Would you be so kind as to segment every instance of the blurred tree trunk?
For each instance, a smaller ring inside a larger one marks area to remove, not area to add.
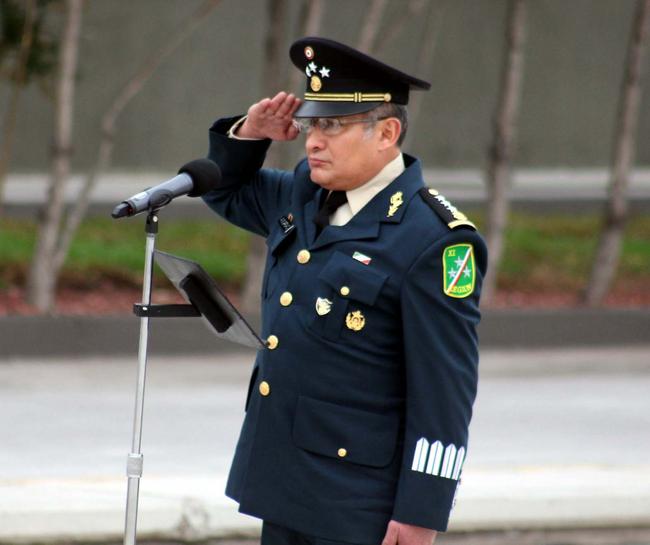
[[[100,176],[109,168],[113,151],[117,120],[130,101],[136,96],[168,57],[172,55],[211,13],[222,0],[205,0],[176,30],[165,42],[163,46],[154,51],[140,66],[135,73],[126,83],[102,117],[100,125],[101,129],[101,137],[94,165],[86,176],[80,192],[66,218],[65,224],[60,235],[53,264],[53,273],[57,278],[64,263],[75,235],[87,211],[91,194]]]
[[[525,0],[509,0],[506,30],[506,39],[498,103],[495,115],[493,141],[489,151],[486,181],[487,187],[487,213],[486,240],[489,251],[490,265],[482,290],[483,302],[488,302],[493,298],[497,288],[497,279],[503,253],[504,235],[509,213],[509,198],[507,193],[510,183],[511,163],[515,146],[516,130],[524,70],[524,49],[526,33],[526,7]]]
[[[415,73],[417,77],[425,78],[432,68],[435,51],[437,45],[444,16],[444,5],[440,2],[434,2],[434,0],[429,0],[428,12],[425,26],[424,35],[418,57],[416,71]],[[415,128],[420,118],[421,105],[426,93],[422,92],[413,92],[410,97],[408,110],[409,114],[408,130],[405,142],[403,147],[407,149],[411,148],[415,134]]]
[[[372,0],[369,10],[362,27],[359,40],[357,45],[357,49],[371,55],[376,50],[377,44],[377,37],[379,33],[384,12],[387,5],[387,0]]]
[[[419,17],[424,8],[431,5],[432,0],[410,0],[405,9],[401,9],[397,19],[391,22],[382,38],[381,42],[375,45],[372,51],[380,52],[391,47],[394,41],[401,33],[408,23]]]
[[[264,58],[262,77],[262,95],[271,97],[283,89],[296,90],[304,80],[304,75],[291,65],[286,69],[287,58],[285,39],[287,35],[288,5],[287,0],[269,0],[268,5],[269,25],[265,41]],[[260,294],[267,250],[264,238],[255,236],[251,238],[247,261],[247,271],[242,293],[242,310],[249,315],[258,315],[260,311]],[[317,35],[321,24],[324,8],[324,0],[303,0],[299,16],[300,36]],[[289,168],[292,155],[290,144],[284,142],[270,147],[265,163],[268,167]]]
[[[272,97],[286,86],[286,82],[283,76],[282,64],[285,56],[284,41],[287,34],[287,0],[269,0],[267,6],[269,23],[265,40],[262,76],[262,95]],[[251,315],[260,315],[260,294],[267,250],[265,240],[254,235],[251,239],[247,259],[246,275],[242,292],[242,300],[241,305],[244,312]],[[277,145],[272,145],[267,154],[265,164],[271,167],[279,167],[281,148]]]
[[[36,21],[36,0],[26,0],[25,11],[25,22],[11,80],[11,88],[2,127],[2,137],[0,151],[0,216],[4,206],[4,191],[7,173],[12,152],[18,111],[21,97],[27,81],[27,66],[33,41],[35,19]]]
[[[63,210],[65,185],[70,172],[75,82],[78,63],[79,43],[83,4],[83,0],[66,0],[66,20],[61,41],[59,72],[56,92],[53,146],[51,168],[51,179],[48,194],[39,224],[36,245],[31,265],[28,282],[28,301],[43,313],[53,309],[56,279],[52,273],[52,267]]]
[[[644,64],[650,9],[650,0],[638,0],[630,34],[619,101],[614,142],[608,201],[606,205],[603,225],[589,281],[583,297],[583,302],[590,306],[595,306],[601,304],[609,289],[618,267],[628,208],[628,203],[626,194],[629,183],[630,169],[634,161],[636,149],[636,137],[641,97],[641,77]]]

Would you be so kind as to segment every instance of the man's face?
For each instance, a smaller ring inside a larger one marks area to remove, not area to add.
[[[323,130],[316,122],[307,134],[305,148],[311,172],[311,179],[319,185],[329,190],[349,190],[360,186],[377,174],[385,164],[385,156],[381,152],[381,120],[374,123],[367,122],[369,116],[361,114],[337,118],[344,124],[336,134],[328,134],[329,130]]]

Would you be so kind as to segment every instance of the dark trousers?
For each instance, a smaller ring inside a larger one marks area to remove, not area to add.
[[[346,542],[330,540],[307,535],[295,531],[281,526],[264,521],[262,528],[262,532],[260,545],[353,545]]]

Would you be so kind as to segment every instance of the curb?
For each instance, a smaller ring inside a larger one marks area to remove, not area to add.
[[[570,309],[566,310],[494,310],[484,311],[479,333],[482,348],[516,349],[619,346],[624,345],[646,345],[650,340],[650,309]],[[42,357],[138,354],[139,320],[133,316],[103,316],[99,317],[77,316],[46,317],[41,316],[0,317],[0,344],[4,357]],[[149,345],[150,353],[170,355],[187,354],[203,354],[249,350],[214,337],[199,320],[168,318],[153,321],[150,328]]]
[[[459,493],[459,501],[450,521],[449,533],[543,529],[616,528],[650,528],[650,516],[647,509],[650,498],[647,466],[621,468],[577,466],[500,469],[480,468],[468,470]],[[0,501],[3,524],[0,528],[0,544],[117,542],[123,537],[125,486],[124,479],[104,478],[100,479],[48,480],[14,484],[0,482],[5,504]],[[225,484],[225,474],[143,478],[138,523],[139,540],[197,542],[223,538],[260,537],[260,521],[238,513],[236,504],[221,493]],[[34,505],[34,497],[41,499]],[[573,477],[567,482],[566,474]]]

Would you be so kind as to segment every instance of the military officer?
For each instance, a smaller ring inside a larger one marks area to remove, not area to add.
[[[221,166],[223,177],[220,187],[203,197],[207,205],[229,221],[266,239],[268,250],[262,288],[262,334],[267,344],[255,359],[245,404],[246,414],[225,493],[239,503],[241,512],[263,519],[262,543],[266,545],[302,544],[431,545],[438,531],[445,531],[467,452],[468,425],[476,392],[478,355],[476,330],[481,282],[486,270],[486,248],[471,222],[436,191],[424,185],[420,161],[399,149],[407,128],[406,107],[410,91],[429,89],[429,84],[337,42],[321,38],[303,38],[291,45],[290,59],[306,76],[306,90],[302,99],[283,92],[251,105],[247,115],[218,120],[211,128],[209,157]],[[304,133],[306,157],[290,172],[261,168],[271,141],[293,140]]]

